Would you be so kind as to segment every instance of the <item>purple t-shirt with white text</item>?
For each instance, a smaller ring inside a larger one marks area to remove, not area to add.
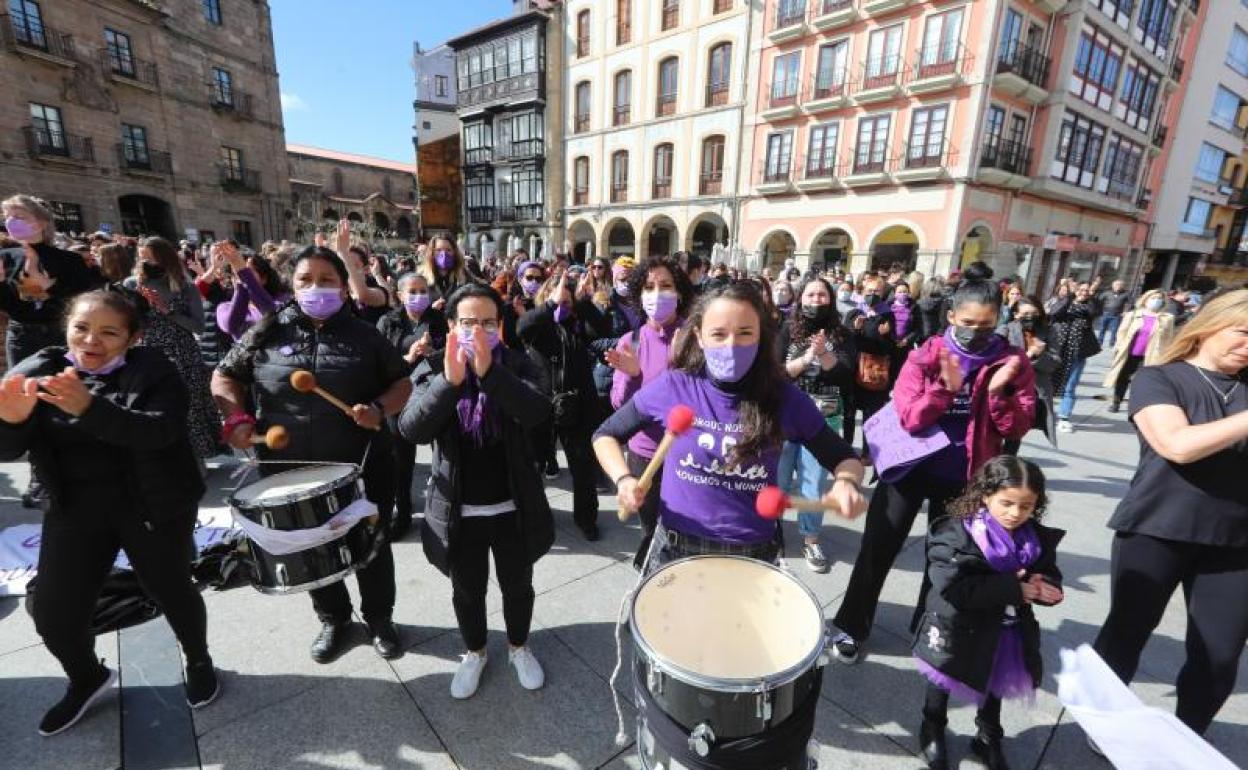
[[[728,469],[728,458],[743,434],[735,395],[718,388],[707,378],[670,370],[636,392],[632,402],[639,413],[663,426],[670,408],[681,403],[691,408],[696,418],[691,428],[676,438],[663,466],[660,519],[666,528],[697,537],[749,544],[770,541],[774,536],[776,523],[761,518],[755,511],[755,497],[764,486],[776,484],[780,445]],[[825,426],[824,418],[810,397],[786,381],[781,396],[780,426],[785,441],[805,442],[815,437]]]

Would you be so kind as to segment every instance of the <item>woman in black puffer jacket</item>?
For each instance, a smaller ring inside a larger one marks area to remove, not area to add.
[[[1061,363],[1053,375],[1054,397],[1061,399],[1057,412],[1057,431],[1064,433],[1073,433],[1074,429],[1070,420],[1076,399],[1076,390],[1087,359],[1097,355],[1101,350],[1093,328],[1093,321],[1098,312],[1090,284],[1082,283],[1076,288],[1072,300],[1068,298],[1059,301],[1051,314],[1055,327],[1056,342]]]

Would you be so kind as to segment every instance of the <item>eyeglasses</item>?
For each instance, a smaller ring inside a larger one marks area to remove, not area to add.
[[[523,276],[523,280],[530,281],[542,281],[542,276],[538,274],[526,274]]]
[[[605,266],[601,265],[591,265],[590,270],[599,271],[605,270]]]
[[[499,324],[498,320],[494,319],[479,320],[475,318],[463,317],[457,320],[458,325],[462,328],[471,330],[479,326],[484,329],[487,333],[496,332],[499,328]]]

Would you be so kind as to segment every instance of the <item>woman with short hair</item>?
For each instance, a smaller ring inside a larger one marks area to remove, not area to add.
[[[1144,293],[1139,299],[1133,309],[1125,313],[1120,320],[1113,350],[1113,360],[1104,378],[1104,386],[1114,388],[1109,412],[1118,412],[1133,376],[1140,367],[1157,364],[1174,336],[1176,327],[1175,316],[1165,311],[1165,296],[1162,291],[1154,289]]]

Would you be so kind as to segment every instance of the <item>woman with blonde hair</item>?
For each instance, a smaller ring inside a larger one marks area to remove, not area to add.
[[[1236,290],[1209,301],[1178,333],[1155,366],[1142,367],[1132,382],[1129,414],[1141,439],[1140,463],[1130,486],[1108,525],[1115,533],[1112,546],[1110,611],[1095,643],[1096,650],[1123,681],[1131,682],[1144,648],[1176,589],[1182,585],[1187,609],[1186,660],[1176,679],[1177,717],[1199,734],[1204,733],[1235,687],[1240,657],[1248,638],[1248,606],[1242,599],[1248,592],[1248,486],[1242,478],[1248,465],[1248,290]]]
[[[1154,289],[1143,294],[1133,309],[1124,314],[1116,336],[1113,361],[1106,373],[1103,383],[1104,387],[1113,387],[1113,397],[1109,411],[1118,412],[1132,377],[1141,366],[1155,365],[1160,361],[1164,350],[1174,337],[1175,319],[1171,313],[1165,312],[1165,296],[1162,291]]]
[[[433,301],[432,308],[441,312],[445,305],[445,300],[456,289],[472,280],[466,268],[464,257],[457,243],[446,232],[434,236],[426,247],[424,258],[417,266],[417,272],[427,280]]]

